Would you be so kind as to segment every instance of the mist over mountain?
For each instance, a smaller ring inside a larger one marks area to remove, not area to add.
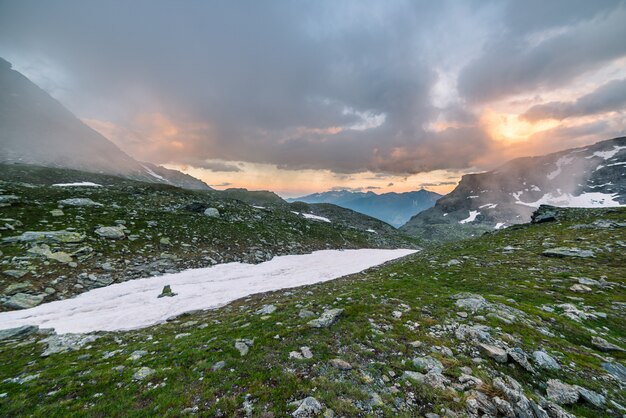
[[[439,193],[423,190],[401,193],[392,192],[381,194],[377,194],[373,192],[355,192],[347,190],[331,191],[313,194],[287,200],[291,202],[298,201],[309,203],[330,203],[362,213],[384,221],[394,226],[398,227],[404,224],[413,216],[422,211],[432,207],[441,196]]]
[[[561,207],[614,207],[626,204],[626,136],[599,142],[591,146],[571,149],[543,156],[517,158],[490,172],[465,175],[457,187],[449,194],[439,199],[433,207],[415,216],[401,228],[405,232],[426,237],[435,237],[448,234],[450,239],[477,234],[486,231],[530,221],[532,213],[541,205],[549,205]]]
[[[10,63],[0,57],[0,137],[0,162],[27,164],[76,169],[85,171],[112,174],[143,181],[169,184],[192,189],[210,189],[205,183],[186,174],[149,163],[140,163],[125,153],[106,138],[85,124],[46,92],[20,73],[12,69]]]

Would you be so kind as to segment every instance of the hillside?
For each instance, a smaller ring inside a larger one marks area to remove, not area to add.
[[[210,189],[205,183],[185,174],[147,163],[139,163],[121,150],[106,138],[85,124],[69,111],[60,103],[24,76],[11,68],[11,64],[0,58],[0,135],[0,163],[7,164],[11,163],[75,169],[92,172],[118,175],[142,181],[169,184],[192,189]]]
[[[530,221],[531,214],[542,204],[564,207],[608,207],[626,205],[626,137],[599,142],[588,147],[572,149],[539,157],[530,157],[515,159],[490,172],[465,175],[453,191],[436,202],[435,206],[415,216],[401,228],[406,233],[433,241],[450,240],[479,235],[484,232]]]
[[[622,417],[626,403],[625,342],[626,264],[620,254],[626,241],[626,209],[545,209],[554,212],[554,221],[515,226],[472,240],[437,246],[395,262],[334,281],[247,297],[218,309],[188,313],[163,324],[132,331],[56,336],[49,331],[26,327],[18,333],[0,332],[0,413],[5,416],[58,414],[100,416],[130,415],[283,416],[393,416]],[[337,314],[321,326],[318,317]]]
[[[319,213],[315,207],[303,208],[298,212],[281,200],[282,204],[262,207],[243,202],[255,198],[258,193],[239,191],[234,199],[231,192],[186,190],[163,184],[143,183],[118,177],[72,170],[18,165],[0,165],[0,204],[3,225],[0,229],[0,257],[3,273],[0,284],[0,309],[14,309],[13,296],[19,293],[30,294],[29,300],[39,303],[65,298],[96,288],[141,277],[146,277],[233,261],[257,263],[285,254],[300,254],[327,248],[415,248],[416,240],[408,237],[381,221],[336,206]],[[310,219],[314,211],[328,217],[328,221]]]
[[[418,191],[399,193],[394,192],[379,194],[372,192],[354,192],[346,190],[317,193],[287,200],[291,202],[299,201],[307,203],[329,203],[356,211],[384,221],[396,227],[403,225],[414,215],[433,206],[442,195],[422,189]]]

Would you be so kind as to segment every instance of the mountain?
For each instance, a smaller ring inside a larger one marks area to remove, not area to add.
[[[426,190],[422,190],[403,193],[390,193],[378,194],[371,192],[353,192],[346,190],[339,190],[313,194],[287,200],[293,202],[298,201],[308,203],[329,203],[359,212],[384,221],[394,226],[398,227],[404,224],[414,215],[433,206],[442,195]]]
[[[410,234],[424,239],[445,240],[461,238],[504,227],[529,221],[533,212],[542,204],[563,207],[606,207],[626,205],[626,136],[599,142],[591,146],[567,150],[539,157],[526,157],[513,160],[490,172],[466,175],[452,192],[438,200],[435,206],[415,216],[400,229]]]
[[[0,58],[0,137],[0,162],[38,165],[52,167],[68,168],[93,172],[118,175],[137,180],[158,183],[164,183],[192,189],[210,189],[205,183],[185,174],[148,163],[140,163],[125,153],[106,138],[85,124],[46,92],[20,73],[12,69],[10,63]]]

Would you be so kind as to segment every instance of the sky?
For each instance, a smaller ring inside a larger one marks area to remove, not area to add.
[[[449,193],[463,174],[489,170],[515,157],[544,154],[626,134],[626,1],[611,0],[444,0],[440,1],[298,0],[287,1],[63,0],[50,1],[0,0],[0,56],[60,101],[77,116],[135,158],[183,170],[219,189],[234,187],[272,190],[289,197],[327,190],[344,189],[382,192],[424,189]]]

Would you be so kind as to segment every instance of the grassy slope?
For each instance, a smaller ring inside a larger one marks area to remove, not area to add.
[[[53,251],[75,252],[80,247],[91,246],[90,258],[78,262],[78,267],[38,258],[24,258],[32,244],[18,243],[0,246],[1,271],[20,268],[31,271],[20,279],[0,275],[0,291],[15,282],[31,281],[31,292],[43,292],[57,276],[65,279],[53,286],[57,292],[47,297],[46,301],[70,296],[85,290],[74,287],[79,273],[109,275],[117,281],[149,276],[155,272],[208,266],[216,262],[240,261],[251,262],[263,261],[275,255],[309,252],[329,248],[381,248],[416,247],[416,240],[405,236],[382,222],[338,208],[337,222],[331,223],[308,220],[291,212],[290,206],[284,203],[259,209],[216,191],[191,191],[164,185],[135,182],[114,177],[69,170],[16,166],[0,166],[0,180],[13,180],[0,183],[0,195],[18,195],[21,201],[8,207],[0,207],[0,218],[18,220],[14,230],[0,228],[0,238],[16,236],[25,231],[47,231],[73,228],[87,237],[83,242],[76,244],[49,244]],[[93,231],[99,226],[112,226],[121,220],[136,239],[112,240],[99,237]],[[56,217],[49,212],[59,207],[57,201],[72,197],[86,197],[103,204],[103,207],[63,207],[64,215]],[[204,207],[217,207],[222,217],[215,219],[184,209],[190,203],[199,203]],[[58,182],[84,181],[107,185],[100,188],[66,188],[49,186]],[[367,221],[367,227],[379,230],[378,234],[367,232],[362,219]],[[163,245],[160,238],[169,238],[171,245]],[[111,271],[100,268],[105,263],[111,264]],[[38,185],[16,183],[17,179]],[[349,226],[354,220],[360,227]]]
[[[510,228],[470,241],[439,246],[397,262],[328,283],[249,297],[217,310],[196,313],[162,325],[131,332],[104,334],[87,349],[40,358],[43,348],[36,337],[0,345],[0,380],[37,373],[41,376],[25,384],[1,383],[0,415],[71,416],[179,416],[185,408],[197,406],[203,415],[243,416],[246,394],[256,416],[283,416],[295,410],[288,402],[312,395],[340,415],[416,416],[445,407],[464,411],[464,394],[435,390],[400,379],[403,370],[416,370],[410,360],[421,352],[439,358],[446,367],[444,374],[452,378],[460,374],[459,367],[468,366],[488,385],[496,373],[507,373],[522,382],[528,394],[543,393],[546,380],[553,377],[599,391],[608,390],[607,398],[625,404],[625,396],[598,366],[609,355],[588,347],[594,331],[612,341],[624,343],[626,312],[613,302],[626,302],[626,265],[623,257],[626,229],[569,229],[573,224],[589,223],[598,218],[626,221],[626,210],[569,211],[569,218],[559,222]],[[473,322],[471,313],[467,320],[458,319],[451,295],[468,291],[483,295],[488,300],[517,308],[526,314],[526,320],[508,324],[490,316],[482,322],[495,328],[495,336],[529,352],[542,348],[563,363],[563,370],[532,375],[516,366],[498,364],[487,358],[480,366],[471,361],[471,349],[455,339],[453,333],[440,331],[438,325]],[[578,323],[557,312],[549,313],[539,307],[567,302],[607,313],[607,318]],[[330,306],[346,309],[339,322],[327,329],[312,329],[297,314],[303,308],[319,313]],[[595,259],[554,259],[540,255],[546,246],[574,246],[596,251]],[[619,286],[583,294],[570,291],[574,277],[605,278]],[[256,339],[247,356],[242,358],[233,345],[237,338]],[[134,382],[131,376],[139,366],[149,366],[157,372],[144,382]],[[598,416],[606,414],[582,403],[569,409],[578,416]],[[310,347],[314,355],[310,360],[289,359],[288,353],[303,346]],[[329,366],[328,360],[339,357],[355,366],[351,371],[340,371]],[[272,302],[279,310],[265,318],[254,313],[256,309]],[[445,345],[453,350],[454,358],[431,352],[431,347]],[[134,362],[127,359],[134,350],[147,350],[149,354]],[[371,407],[372,391],[381,395],[384,405]],[[219,371],[210,371],[216,361],[226,361],[227,366]],[[102,360],[103,352],[123,350],[109,359]],[[508,254],[500,250],[507,245],[521,248]],[[537,331],[541,326],[555,334],[551,337]],[[424,343],[419,349],[408,344],[416,339]],[[462,260],[461,265],[447,266],[450,259]],[[612,356],[623,363],[626,358],[622,352]],[[402,318],[395,319],[391,312],[403,310]],[[126,367],[120,372],[112,368],[121,365]],[[191,335],[176,339],[181,332]]]

